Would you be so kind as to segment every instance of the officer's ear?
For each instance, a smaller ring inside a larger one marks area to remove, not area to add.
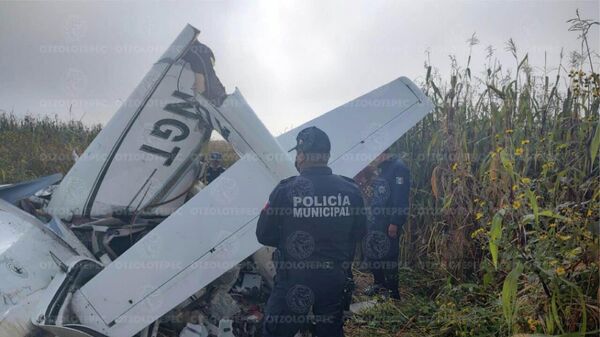
[[[302,166],[306,160],[305,155],[302,151],[296,151],[295,166],[299,173],[301,170]]]
[[[306,161],[306,157],[305,153],[301,151],[297,151],[296,154],[296,162],[298,163],[302,163]]]

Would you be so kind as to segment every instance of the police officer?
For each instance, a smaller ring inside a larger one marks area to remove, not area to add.
[[[334,174],[327,165],[330,153],[330,142],[326,133],[314,126],[301,131],[297,137],[296,153],[295,163],[300,175],[283,180],[274,189],[265,208],[261,212],[256,231],[258,241],[265,245],[276,247],[274,260],[277,271],[273,288],[267,304],[263,336],[294,336],[299,329],[306,325],[311,307],[316,336],[323,337],[343,336],[343,310],[344,294],[356,245],[364,236],[366,231],[366,221],[362,196],[357,185],[352,179]]]
[[[216,74],[214,69],[215,59],[213,52],[209,47],[195,40],[187,51],[183,57],[184,61],[188,62],[194,74],[194,82],[193,86],[194,92],[203,96],[216,106],[220,106],[226,97],[226,91]]]
[[[204,179],[207,184],[209,184],[213,181],[225,171],[222,165],[222,154],[218,152],[214,152],[210,154],[210,159],[209,164],[204,174]]]
[[[406,221],[409,208],[410,172],[398,156],[386,151],[375,160],[376,166],[376,177],[372,180],[371,188],[370,213],[368,217],[368,233],[364,243],[363,250],[374,278],[374,284],[366,290],[366,295],[372,295],[382,290],[387,291],[392,298],[399,299],[398,280],[399,236],[402,228]]]

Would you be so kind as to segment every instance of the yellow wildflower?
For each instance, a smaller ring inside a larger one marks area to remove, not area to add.
[[[482,218],[483,217],[483,213],[481,212],[477,212],[476,215],[476,220],[478,220]]]
[[[517,200],[516,199],[513,203],[513,208],[515,209],[519,209],[521,206],[521,202]]]
[[[453,163],[451,169],[454,171],[456,171],[458,167],[458,163],[454,162],[456,163]]]
[[[526,145],[530,143],[531,142],[527,139],[525,139],[521,141],[521,145]]]
[[[531,331],[534,332],[536,331],[537,327],[537,323],[538,321],[530,317],[529,317],[527,321],[528,324]]]
[[[550,223],[549,226],[551,228],[555,228],[556,227],[556,223]]]
[[[504,131],[506,132],[505,133],[507,134],[511,134],[515,131],[511,129],[508,129]]]
[[[524,149],[520,147],[515,149],[515,154],[516,156],[520,156],[524,153]]]
[[[578,257],[576,256],[581,255],[582,251],[582,249],[581,247],[577,247],[569,251],[565,254],[567,256],[565,257],[573,258]]]
[[[499,145],[496,149],[497,154],[498,153],[501,152],[503,148],[500,146]]]
[[[480,228],[476,230],[471,233],[471,238],[473,239],[480,235],[480,234],[484,233],[484,230],[481,228]]]
[[[556,233],[558,234],[556,234],[557,238],[558,238],[563,241],[567,241],[567,240],[571,239],[571,235],[564,235]]]
[[[519,188],[518,187],[517,185],[513,185],[512,188],[513,191],[515,191]]]
[[[521,177],[521,182],[524,184],[529,184],[531,183],[531,179],[526,177],[522,178]]]
[[[561,276],[565,274],[566,272],[564,268],[560,266],[556,268],[555,271],[558,276]]]

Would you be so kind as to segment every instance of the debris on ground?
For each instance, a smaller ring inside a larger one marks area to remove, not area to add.
[[[377,304],[377,300],[370,300],[366,301],[353,303],[350,306],[350,312],[354,314],[358,314],[364,310],[371,308]]]
[[[262,336],[262,325],[265,307],[273,282],[274,269],[272,263],[268,263],[273,252],[273,248],[263,248],[219,277],[209,285],[200,290],[162,317],[155,328],[156,336],[165,337],[256,337]],[[53,193],[54,185],[23,200],[21,208],[38,217],[49,221],[48,229],[53,231],[69,244],[77,243],[76,249],[84,255],[96,258],[108,265],[126,251],[159,224],[164,218],[138,216],[133,214],[116,214],[110,217],[98,219],[74,218],[68,223],[53,218],[43,211]],[[374,305],[374,301],[369,300],[353,304],[348,314],[353,315]],[[355,277],[359,286],[355,293],[359,294],[364,285],[371,282],[369,273],[356,272]],[[299,332],[298,336],[311,336],[307,328]],[[355,296],[356,301],[364,298]]]

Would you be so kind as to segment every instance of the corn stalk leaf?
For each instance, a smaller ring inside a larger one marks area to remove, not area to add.
[[[442,95],[440,91],[433,81],[431,81],[431,84],[435,94],[441,99],[442,99]]]
[[[454,194],[451,194],[447,199],[445,196],[444,200],[444,204],[442,208],[444,210],[448,208],[452,202],[453,200]]]
[[[563,216],[553,212],[550,210],[544,210],[538,213],[541,216],[554,218],[560,220],[567,222],[570,222],[571,220],[570,218]]]
[[[488,84],[488,86],[487,87],[495,93],[499,98],[504,99],[505,97],[505,93],[501,90],[492,85]]]
[[[590,148],[591,164],[592,169],[594,164],[594,163],[599,151],[600,147],[600,126],[599,124],[596,128],[591,144]]]
[[[490,230],[489,239],[489,248],[492,259],[493,266],[497,271],[499,247],[498,249],[499,240],[502,234],[502,219],[505,213],[504,208],[495,214],[492,220],[492,225]]]
[[[439,198],[439,191],[437,181],[437,174],[439,170],[439,166],[437,166],[432,170],[431,181],[432,192],[435,198]]]
[[[564,333],[564,329],[562,327],[559,314],[558,313],[558,308],[556,302],[556,292],[553,292],[553,294],[551,300],[551,305],[550,309],[552,316],[553,319],[556,324],[561,332]]]
[[[509,157],[508,156],[507,152],[503,149],[504,150],[500,151],[500,159],[502,164],[505,169],[514,180],[514,173],[513,164]]]
[[[517,296],[518,280],[523,270],[523,265],[519,262],[513,270],[509,273],[505,279],[503,284],[502,295],[502,307],[504,316],[509,328],[509,331],[512,331],[513,323],[518,310]]]
[[[539,209],[536,197],[532,190],[528,189],[526,192],[527,195],[532,208],[536,225],[539,225]]]

